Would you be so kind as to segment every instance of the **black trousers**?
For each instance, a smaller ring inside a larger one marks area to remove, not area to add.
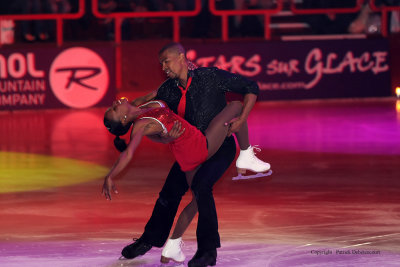
[[[213,185],[219,180],[235,158],[236,152],[236,145],[233,136],[226,139],[214,156],[202,164],[201,168],[197,172],[193,180],[191,188],[196,198],[199,211],[197,229],[196,233],[197,237],[198,249],[205,250],[214,249],[220,247],[220,239],[218,231],[218,222],[216,209],[213,194]],[[145,227],[145,230],[141,238],[145,242],[157,247],[162,247],[169,236],[182,196],[186,193],[189,188],[184,173],[176,162],[172,167],[157,200],[151,217]]]

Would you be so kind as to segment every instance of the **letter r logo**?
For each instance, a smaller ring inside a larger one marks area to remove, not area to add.
[[[107,91],[110,79],[108,69],[103,60],[97,53],[87,48],[79,47],[65,49],[56,57],[51,66],[49,75],[50,85],[53,92],[59,101],[68,106],[74,108],[85,108],[93,106],[103,98]]]

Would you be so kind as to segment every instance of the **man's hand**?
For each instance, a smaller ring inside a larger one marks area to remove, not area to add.
[[[102,193],[106,198],[107,200],[111,200],[111,191],[112,191],[116,194],[118,194],[118,191],[117,191],[114,183],[112,179],[108,177],[106,177],[104,181],[102,192]]]
[[[164,143],[168,143],[173,141],[174,140],[178,138],[185,132],[185,128],[182,128],[182,126],[181,122],[177,121],[174,121],[174,124],[170,131],[166,134],[162,136],[162,138],[164,141]]]
[[[244,121],[237,117],[226,123],[224,124],[229,125],[229,129],[227,135],[228,137],[232,135],[232,133],[239,131],[239,130],[244,122]]]
[[[177,121],[175,121],[173,126],[170,131],[169,130],[168,136],[173,139],[177,139],[179,137],[184,133],[185,129],[186,128],[182,128],[182,126],[181,122]]]

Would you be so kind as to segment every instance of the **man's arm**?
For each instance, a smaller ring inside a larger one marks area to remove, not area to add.
[[[182,126],[181,122],[177,121],[174,121],[174,125],[166,135],[148,135],[147,137],[151,140],[155,142],[167,144],[171,142],[176,139],[184,133],[185,129],[186,128],[182,128]]]
[[[241,75],[229,72],[224,70],[218,69],[214,72],[216,81],[221,81],[221,84],[222,82],[224,86],[218,87],[221,88],[224,92],[224,93],[228,92],[232,92],[237,93],[243,95],[249,94],[253,94],[258,95],[259,93],[259,88],[258,84],[254,81],[249,79],[248,78]]]
[[[242,112],[239,117],[232,120],[230,124],[230,129],[228,133],[229,137],[233,132],[237,132],[240,128],[247,120],[248,116],[254,105],[257,99],[259,92],[259,87],[257,83],[241,75],[229,72],[224,70],[219,69],[215,71],[216,76],[216,80],[223,81],[224,85],[222,90],[241,94],[244,95],[243,106]]]
[[[244,96],[243,104],[243,108],[241,113],[238,119],[231,123],[230,129],[228,133],[228,137],[229,136],[233,133],[238,131],[241,127],[247,120],[249,114],[255,104],[257,99],[257,95],[250,93]]]

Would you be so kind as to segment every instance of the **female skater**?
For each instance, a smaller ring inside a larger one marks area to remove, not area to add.
[[[169,144],[171,150],[181,168],[185,172],[188,185],[190,186],[193,178],[200,165],[209,158],[219,149],[229,130],[229,123],[240,114],[242,107],[241,103],[236,101],[229,103],[211,122],[204,134],[168,108],[163,101],[151,101],[137,107],[131,104],[124,98],[114,102],[112,107],[107,110],[104,117],[104,124],[111,133],[117,136],[114,142],[119,150],[123,150],[118,159],[105,178],[102,193],[107,199],[111,200],[111,191],[117,192],[112,179],[125,168],[131,159],[143,136]],[[197,212],[197,205],[194,195],[192,200],[184,209],[179,217],[173,233],[164,248],[162,253],[161,262],[167,263],[171,260],[182,263],[185,259],[180,247],[182,236]],[[270,165],[256,158],[253,152],[253,148],[249,145],[247,123],[236,133],[241,150],[242,160],[247,166],[243,168],[256,172],[264,172],[270,170]],[[166,137],[168,133],[178,121],[182,126],[176,135],[176,139]],[[133,123],[129,145],[124,144],[118,137],[127,133]],[[247,152],[251,150],[251,155]]]

